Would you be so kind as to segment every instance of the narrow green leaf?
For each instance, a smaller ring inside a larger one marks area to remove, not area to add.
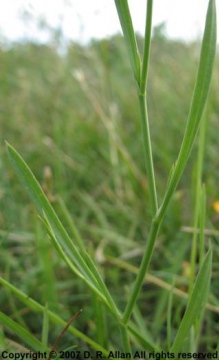
[[[41,219],[45,226],[50,237],[52,243],[57,252],[60,256],[67,264],[72,271],[81,279],[84,281],[86,281],[86,279],[83,275],[77,268],[63,249],[62,247],[56,238],[51,227],[47,218],[45,214],[44,216],[44,220],[42,217]]]
[[[135,33],[133,27],[132,21],[127,0],[115,0],[115,3],[123,32],[124,37],[128,50],[128,52],[131,64],[133,70],[134,76],[139,86],[140,86],[141,67],[141,63],[140,56],[137,45]]]
[[[1,284],[6,288],[10,290],[16,297],[30,309],[35,312],[39,312],[43,314],[44,314],[46,308],[34,300],[26,294],[21,291],[4,279],[0,277],[0,284]],[[88,344],[93,348],[100,351],[106,356],[109,352],[103,347],[81,332],[71,325],[67,330],[71,333],[76,337],[80,339],[84,342]],[[52,311],[48,310],[48,314],[49,320],[56,324],[60,325],[64,327],[67,325],[67,322],[65,321]]]
[[[45,310],[45,306],[42,305],[37,302],[26,294],[21,291],[14,286],[6,280],[0,277],[0,282],[4,287],[8,289],[23,303],[30,309],[35,312],[39,312],[44,314]],[[82,342],[89,344],[92,348],[102,352],[103,356],[107,356],[109,353],[109,351],[99,344],[80,331],[71,325],[67,330],[71,333],[76,337],[82,340]],[[138,329],[136,329],[130,321],[128,328],[130,332],[146,350],[156,350],[156,346],[151,343],[145,339],[145,336],[140,334]],[[48,316],[49,320],[56,324],[60,325],[64,327],[68,324],[60,317],[52,311],[48,310]]]
[[[92,271],[98,281],[99,286],[101,294],[104,294],[107,300],[107,303],[108,305],[113,311],[116,316],[119,317],[121,316],[110,295],[102,278],[99,272],[96,267],[94,262],[87,252],[84,252],[84,257],[86,261],[87,264]]]
[[[97,296],[100,297],[109,308],[114,309],[114,314],[118,316],[118,312],[111,298],[108,294],[107,288],[103,286],[103,281],[99,273],[96,268],[94,263],[92,263],[90,258],[88,254],[86,253],[84,254],[86,258],[86,260],[89,259],[88,266],[90,265],[90,269],[91,269],[98,280],[101,281],[101,286],[100,290],[95,286],[94,286],[92,282],[81,274],[77,269],[69,258],[65,253],[62,248],[59,244],[52,230],[49,225],[48,220],[46,218],[45,225],[47,228],[48,233],[54,246],[59,254],[73,272],[77,274],[78,277],[82,279]]]
[[[210,280],[211,276],[212,260],[212,251],[210,250],[207,254],[203,262],[195,283],[193,290],[189,299],[185,314],[180,324],[177,334],[173,343],[170,351],[176,353],[180,351],[184,341],[191,327],[200,315],[202,311],[206,304],[209,291]]]
[[[90,278],[95,284],[96,282],[95,278],[81,256],[78,250],[75,246],[73,242],[68,235],[62,224],[59,219],[54,210],[50,204],[43,191],[31,170],[22,158],[17,152],[11,145],[7,144],[7,148],[10,160],[15,171],[18,177],[21,182],[25,187],[30,197],[34,203],[41,217],[44,218],[45,214],[51,227],[60,244],[72,260],[80,272],[86,277]]]
[[[26,329],[21,326],[21,325],[17,323],[9,317],[1,312],[0,313],[0,321],[2,325],[8,328],[12,331],[23,341],[29,346],[36,351],[45,351],[45,346],[35,337]]]
[[[72,234],[74,238],[75,242],[79,249],[83,250],[84,247],[83,242],[83,241],[76,225],[63,200],[61,197],[57,197],[59,198],[57,199],[60,206],[62,212],[65,217],[66,221],[68,224],[70,228]]]
[[[91,267],[87,263],[88,255],[84,256],[85,252],[81,250],[79,251],[68,235],[54,210],[50,204],[43,191],[32,172],[28,166],[17,152],[11,145],[7,144],[7,149],[12,165],[20,180],[26,188],[39,213],[45,224],[53,242],[53,244],[59,253],[65,260],[73,271],[88,284],[91,289],[96,292],[98,296],[100,296],[112,311],[115,315],[117,309],[115,304],[114,304],[106,287],[103,287],[103,281],[100,275],[97,277],[98,270],[95,267],[95,273],[94,270],[95,264]],[[119,314],[117,310],[117,316]]]
[[[200,59],[193,96],[191,104],[186,128],[180,151],[175,168],[170,178],[164,198],[163,202],[157,214],[159,218],[163,217],[165,210],[168,205],[174,191],[181,177],[187,163],[191,150],[193,146],[200,123],[206,102],[209,90],[212,74],[216,50],[216,35],[217,31],[216,20],[216,11],[215,0],[210,0],[209,3],[206,19],[205,29],[202,44]]]

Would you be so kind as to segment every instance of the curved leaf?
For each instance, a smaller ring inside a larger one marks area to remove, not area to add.
[[[192,100],[186,128],[178,158],[174,170],[171,174],[162,204],[157,214],[157,217],[162,218],[172,196],[181,177],[186,165],[195,140],[205,106],[210,86],[216,50],[216,35],[217,31],[216,20],[216,9],[215,0],[210,0],[209,3],[206,19],[205,29],[202,44],[199,66]]]
[[[212,260],[212,251],[210,250],[207,254],[203,262],[195,283],[194,288],[189,299],[186,311],[182,320],[176,336],[170,351],[176,353],[181,349],[184,340],[195,321],[200,315],[203,309],[206,304],[209,291],[210,280],[211,276]]]

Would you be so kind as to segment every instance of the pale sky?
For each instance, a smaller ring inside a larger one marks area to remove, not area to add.
[[[48,32],[37,29],[37,18],[45,19],[50,26],[54,27],[61,26],[64,34],[67,38],[84,42],[91,38],[99,38],[110,35],[116,32],[120,31],[120,27],[115,7],[114,0],[4,0],[0,0],[0,35],[13,40],[19,38],[38,39],[45,40]],[[200,37],[203,31],[208,0],[154,0],[153,25],[156,25],[162,22],[166,22],[167,35],[174,38],[181,38],[188,40]],[[146,0],[129,0],[129,2],[135,30],[143,34],[144,28]],[[25,13],[26,22],[23,21],[24,15]]]

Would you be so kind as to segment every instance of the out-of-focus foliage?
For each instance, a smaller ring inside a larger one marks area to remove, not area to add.
[[[148,194],[144,163],[136,90],[123,40],[119,35],[108,39],[91,42],[85,46],[70,42],[65,52],[60,54],[52,44],[16,43],[0,49],[0,97],[1,149],[0,166],[1,175],[0,190],[0,209],[1,241],[5,255],[8,248],[13,248],[9,263],[8,258],[3,259],[3,272],[17,284],[30,267],[34,269],[22,287],[31,296],[38,288],[37,296],[40,300],[43,286],[37,276],[41,271],[36,264],[34,239],[40,235],[33,207],[9,166],[5,151],[4,140],[12,144],[23,156],[62,216],[57,199],[61,195],[87,243],[87,247],[99,258],[96,249],[115,255],[125,254],[127,259],[131,259],[138,266],[143,242],[148,232]],[[148,103],[156,179],[159,193],[163,194],[170,169],[177,156],[186,122],[195,78],[200,48],[198,43],[188,44],[167,39],[161,27],[155,29],[152,43],[148,89]],[[152,269],[160,268],[161,258],[163,271],[172,274],[183,274],[182,260],[186,256],[191,236],[182,232],[182,226],[192,226],[192,174],[196,161],[195,148],[185,174],[165,219],[152,263]],[[207,217],[217,228],[218,220],[212,209],[212,202],[218,200],[219,164],[218,148],[219,90],[219,61],[217,57],[210,98],[206,112],[208,123],[204,177],[208,196]],[[133,276],[126,273],[119,273],[109,265],[107,272],[109,287],[113,284],[115,295],[123,303],[121,284]],[[156,328],[150,314],[159,317],[159,310],[153,311],[160,298],[154,295],[154,288],[149,286],[147,294],[150,311],[145,315],[149,317],[154,334],[162,332],[163,322]],[[58,271],[57,293],[64,288],[66,295],[61,307],[67,309],[72,306],[67,281],[62,283],[66,279],[65,268]],[[31,243],[26,243],[23,236],[21,243],[10,241],[11,234],[24,232]],[[4,293],[1,299],[7,312],[7,297]],[[87,301],[83,288],[80,301]],[[172,322],[177,324],[177,317],[182,309],[182,305]],[[217,283],[214,287],[215,296],[219,294]],[[128,255],[134,249],[137,255]],[[138,41],[141,47],[142,40],[139,36]],[[74,287],[81,288],[77,281]],[[17,253],[23,261],[17,260]],[[219,255],[215,250],[215,258]]]
[[[91,193],[96,190],[101,183],[106,181],[109,188],[113,182],[111,169],[109,148],[110,136],[102,117],[106,117],[112,123],[143,177],[142,181],[146,183],[143,160],[139,118],[134,82],[130,74],[130,67],[123,41],[119,35],[112,38],[92,42],[87,46],[71,43],[68,47],[65,54],[59,55],[53,46],[30,43],[12,44],[8,50],[0,49],[1,73],[0,102],[1,126],[1,138],[13,144],[24,153],[37,176],[42,176],[44,166],[50,165],[57,176],[54,183],[56,191],[65,190],[69,199],[69,191],[74,195],[80,188]],[[188,112],[198,60],[199,47],[197,43],[190,44],[167,40],[160,27],[155,29],[152,45],[148,91],[148,102],[157,182],[161,193],[164,189],[166,178],[172,163],[176,158]],[[211,92],[210,105],[207,110],[209,121],[209,137],[205,170],[206,180],[213,181],[212,171],[217,163],[217,146],[216,131],[218,112],[218,86],[217,78],[218,66],[216,66],[213,86]],[[126,169],[123,160],[119,159],[119,166],[125,178]],[[76,78],[79,72],[82,84]],[[75,169],[71,169],[70,163]]]

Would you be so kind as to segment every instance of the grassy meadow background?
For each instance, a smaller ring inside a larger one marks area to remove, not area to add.
[[[51,245],[35,209],[18,180],[8,160],[4,140],[6,140],[18,150],[32,169],[59,215],[70,235],[77,229],[86,245],[88,252],[93,255],[110,290],[120,308],[124,308],[129,289],[139,265],[150,223],[148,204],[149,196],[144,164],[143,146],[136,90],[123,38],[118,35],[82,46],[71,42],[63,53],[58,51],[58,43],[54,41],[45,45],[27,42],[9,43],[0,48],[0,121],[1,125],[0,160],[0,212],[1,276],[40,303],[48,306],[66,320],[79,310],[84,309],[75,325],[81,331],[98,341],[98,309],[91,293],[67,268],[58,257]],[[148,102],[156,180],[160,197],[164,192],[170,168],[177,157],[189,108],[198,63],[200,46],[199,42],[187,43],[166,38],[163,26],[154,28],[151,53],[148,89]],[[188,288],[188,278],[194,211],[194,175],[197,162],[197,153],[195,147],[182,180],[175,195],[161,229],[150,267],[150,275],[142,290],[135,313],[136,320],[141,311],[144,320],[141,324],[146,332],[159,343],[163,342],[166,336],[168,288],[174,282],[179,290],[186,292]],[[200,350],[211,351],[217,349],[219,328],[219,231],[219,216],[214,205],[219,199],[219,60],[217,56],[209,99],[205,114],[207,118],[206,147],[203,175],[207,196],[206,244],[211,240],[214,250],[210,303],[214,305],[214,309],[207,310],[200,339]],[[1,286],[0,297],[1,310],[40,338],[42,329],[42,315],[32,312],[8,291]],[[177,329],[185,309],[185,300],[181,294],[173,296],[172,327]],[[110,336],[102,339],[106,346],[120,348],[116,326],[111,317],[105,314]],[[81,341],[66,332],[62,340],[61,349],[76,344],[87,346]],[[54,342],[62,327],[50,324],[49,343]],[[11,348],[21,341],[4,327],[0,332],[13,341]]]

